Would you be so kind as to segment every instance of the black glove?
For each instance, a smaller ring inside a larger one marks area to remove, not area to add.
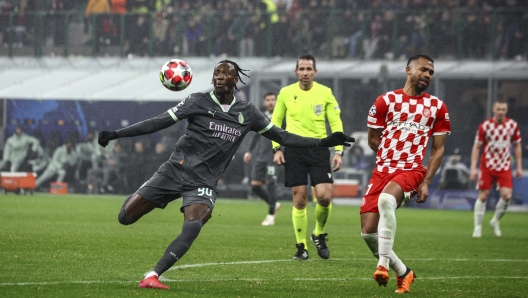
[[[114,131],[108,132],[110,131],[101,131],[99,134],[98,138],[98,142],[102,147],[106,147],[111,140],[117,139],[117,133]]]
[[[340,145],[345,145],[343,146],[349,147],[352,145],[347,142],[355,142],[355,139],[346,135],[342,132],[337,132],[333,133],[329,136],[325,138],[321,139],[320,146],[323,147],[332,147]]]

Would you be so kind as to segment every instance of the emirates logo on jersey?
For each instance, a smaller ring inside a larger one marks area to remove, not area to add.
[[[431,115],[431,110],[429,108],[425,107],[422,113],[424,117],[430,117]]]

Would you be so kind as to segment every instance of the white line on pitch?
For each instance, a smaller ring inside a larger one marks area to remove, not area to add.
[[[192,268],[212,266],[225,265],[233,265],[256,264],[270,263],[281,262],[290,262],[293,260],[285,259],[279,260],[272,260],[250,261],[228,262],[203,263],[201,264],[192,264],[176,266],[171,267],[168,271],[172,270]],[[528,262],[528,259],[470,259],[444,259],[438,258],[414,259],[404,259],[411,261],[432,261],[436,260],[451,261],[455,261],[459,262],[463,261],[472,262],[470,261],[493,262]],[[375,259],[373,258],[366,258],[348,259],[344,259],[335,258],[328,260],[324,260],[324,262],[335,261],[370,261]],[[321,261],[323,260],[307,260],[302,262],[310,261]]]
[[[74,281],[52,282],[29,282],[7,283],[0,283],[0,286],[22,286],[49,285],[72,284],[100,284],[123,283],[139,283],[139,280],[135,281],[131,280],[127,281],[116,281],[100,280],[98,281],[95,280],[91,281]],[[271,279],[251,278],[235,278],[213,279],[173,279],[161,278],[162,281],[167,282],[179,282],[183,283],[190,282],[231,282],[235,281],[256,282],[272,282],[280,280],[284,282],[284,278]],[[528,279],[528,276],[448,276],[446,277],[422,277],[418,280],[439,280],[462,279]],[[358,280],[371,281],[372,278],[357,277],[359,278],[294,278],[293,281],[351,281]]]

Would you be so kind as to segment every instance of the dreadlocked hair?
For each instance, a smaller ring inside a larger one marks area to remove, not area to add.
[[[240,75],[241,74],[249,78],[251,77],[244,72],[250,70],[245,70],[240,68],[236,62],[229,60],[223,60],[218,63],[218,64],[223,63],[227,63],[232,64],[237,72],[237,77],[241,83],[246,84],[246,83],[242,81],[242,79]],[[235,83],[235,88],[238,92],[239,90]]]

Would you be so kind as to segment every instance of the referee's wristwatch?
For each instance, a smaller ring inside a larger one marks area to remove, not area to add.
[[[277,148],[272,148],[272,151],[275,155],[276,152],[281,150],[281,148],[279,147],[275,147]]]

